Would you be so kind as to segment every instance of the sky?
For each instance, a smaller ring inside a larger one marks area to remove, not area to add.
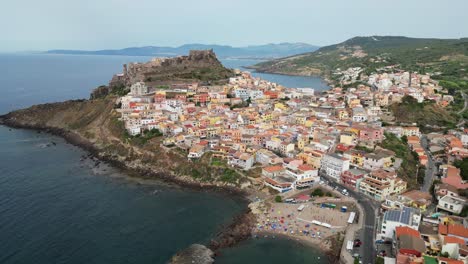
[[[188,43],[221,44],[239,46],[286,42],[303,42],[321,46],[338,43],[355,36],[386,35],[399,35],[413,37],[455,38],[468,37],[468,0],[394,0],[390,1],[372,0],[164,0],[17,0],[11,1],[3,0],[0,6],[0,52],[35,51],[54,49],[75,49],[88,50],[111,49],[139,46],[177,46]]]

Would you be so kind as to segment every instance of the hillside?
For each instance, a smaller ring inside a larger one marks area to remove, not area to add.
[[[316,46],[304,43],[281,43],[277,44],[255,45],[243,47],[236,47],[225,45],[190,44],[183,45],[178,47],[161,47],[157,46],[135,47],[123,48],[125,49],[87,51],[83,50],[50,50],[45,52],[49,54],[61,54],[84,55],[113,55],[134,56],[171,57],[186,54],[191,50],[203,50],[212,49],[219,57],[226,58],[276,58],[294,55],[313,51],[318,49],[318,46]]]
[[[323,47],[313,52],[269,61],[260,63],[254,66],[257,71],[298,75],[315,75],[330,76],[331,71],[338,68],[363,67],[369,73],[382,66],[400,64],[402,69],[424,72],[440,72],[440,76],[452,76],[458,78],[468,78],[466,66],[468,62],[468,38],[458,39],[428,39],[393,36],[372,36],[370,37],[356,37],[337,44]]]
[[[223,167],[211,166],[208,158],[195,162],[188,161],[185,153],[174,148],[167,148],[162,146],[163,137],[158,133],[136,137],[131,137],[127,134],[122,122],[118,120],[119,114],[115,109],[115,102],[118,97],[108,96],[106,98],[91,100],[74,100],[63,102],[38,105],[25,109],[15,111],[0,117],[0,124],[22,128],[30,128],[47,131],[62,136],[69,141],[90,151],[101,158],[120,168],[131,169],[131,172],[137,172],[137,177],[156,178],[161,178],[169,181],[196,186],[223,186],[230,190],[235,186],[245,185],[249,180],[233,171]],[[226,177],[226,171],[230,172],[230,177]]]
[[[196,83],[223,84],[227,82],[228,78],[233,76],[234,72],[230,69],[225,68],[217,58],[216,54],[211,50],[191,50],[188,55],[169,58],[156,58],[144,63],[136,63],[124,64],[122,73],[114,75],[109,83],[109,86],[100,86],[94,90],[91,97],[96,98],[104,96],[111,92],[118,95],[122,95],[127,91],[130,86],[136,82],[143,81],[150,87],[157,87],[166,86],[172,84],[189,84]]]
[[[405,96],[401,103],[391,105],[390,109],[395,117],[395,121],[401,123],[416,123],[424,130],[428,130],[432,127],[454,128],[457,122],[457,118],[451,113],[439,106],[432,102],[417,103],[415,99],[409,96]]]

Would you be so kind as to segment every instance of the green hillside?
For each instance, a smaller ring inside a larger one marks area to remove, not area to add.
[[[351,67],[363,67],[369,73],[380,67],[385,66],[399,64],[403,69],[421,72],[439,73],[440,78],[457,78],[468,79],[468,75],[466,67],[468,63],[468,38],[458,39],[427,39],[392,36],[373,36],[371,37],[356,37],[341,43],[320,48],[317,51],[260,63],[253,67],[259,71],[299,75],[315,75],[330,76],[331,71],[338,68],[345,69]]]

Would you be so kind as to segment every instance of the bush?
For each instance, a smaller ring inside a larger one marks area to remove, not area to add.
[[[275,202],[280,203],[282,202],[282,197],[278,195],[275,197]]]
[[[328,191],[325,195],[328,197],[332,197],[333,195],[329,192]]]
[[[322,189],[315,189],[311,194],[311,196],[315,197],[316,196],[323,197],[324,195],[324,193]]]
[[[468,158],[463,158],[462,160],[458,160],[454,162],[454,166],[455,166],[461,170],[461,175],[463,179],[464,180],[468,180]]]

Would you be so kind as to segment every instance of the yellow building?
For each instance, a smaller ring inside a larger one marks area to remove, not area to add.
[[[355,134],[351,133],[340,134],[340,143],[348,145],[354,145],[356,144],[355,139],[356,141],[356,137]]]
[[[279,102],[274,104],[274,108],[275,110],[279,109],[280,110],[286,110],[287,108],[288,107],[284,104]]]

